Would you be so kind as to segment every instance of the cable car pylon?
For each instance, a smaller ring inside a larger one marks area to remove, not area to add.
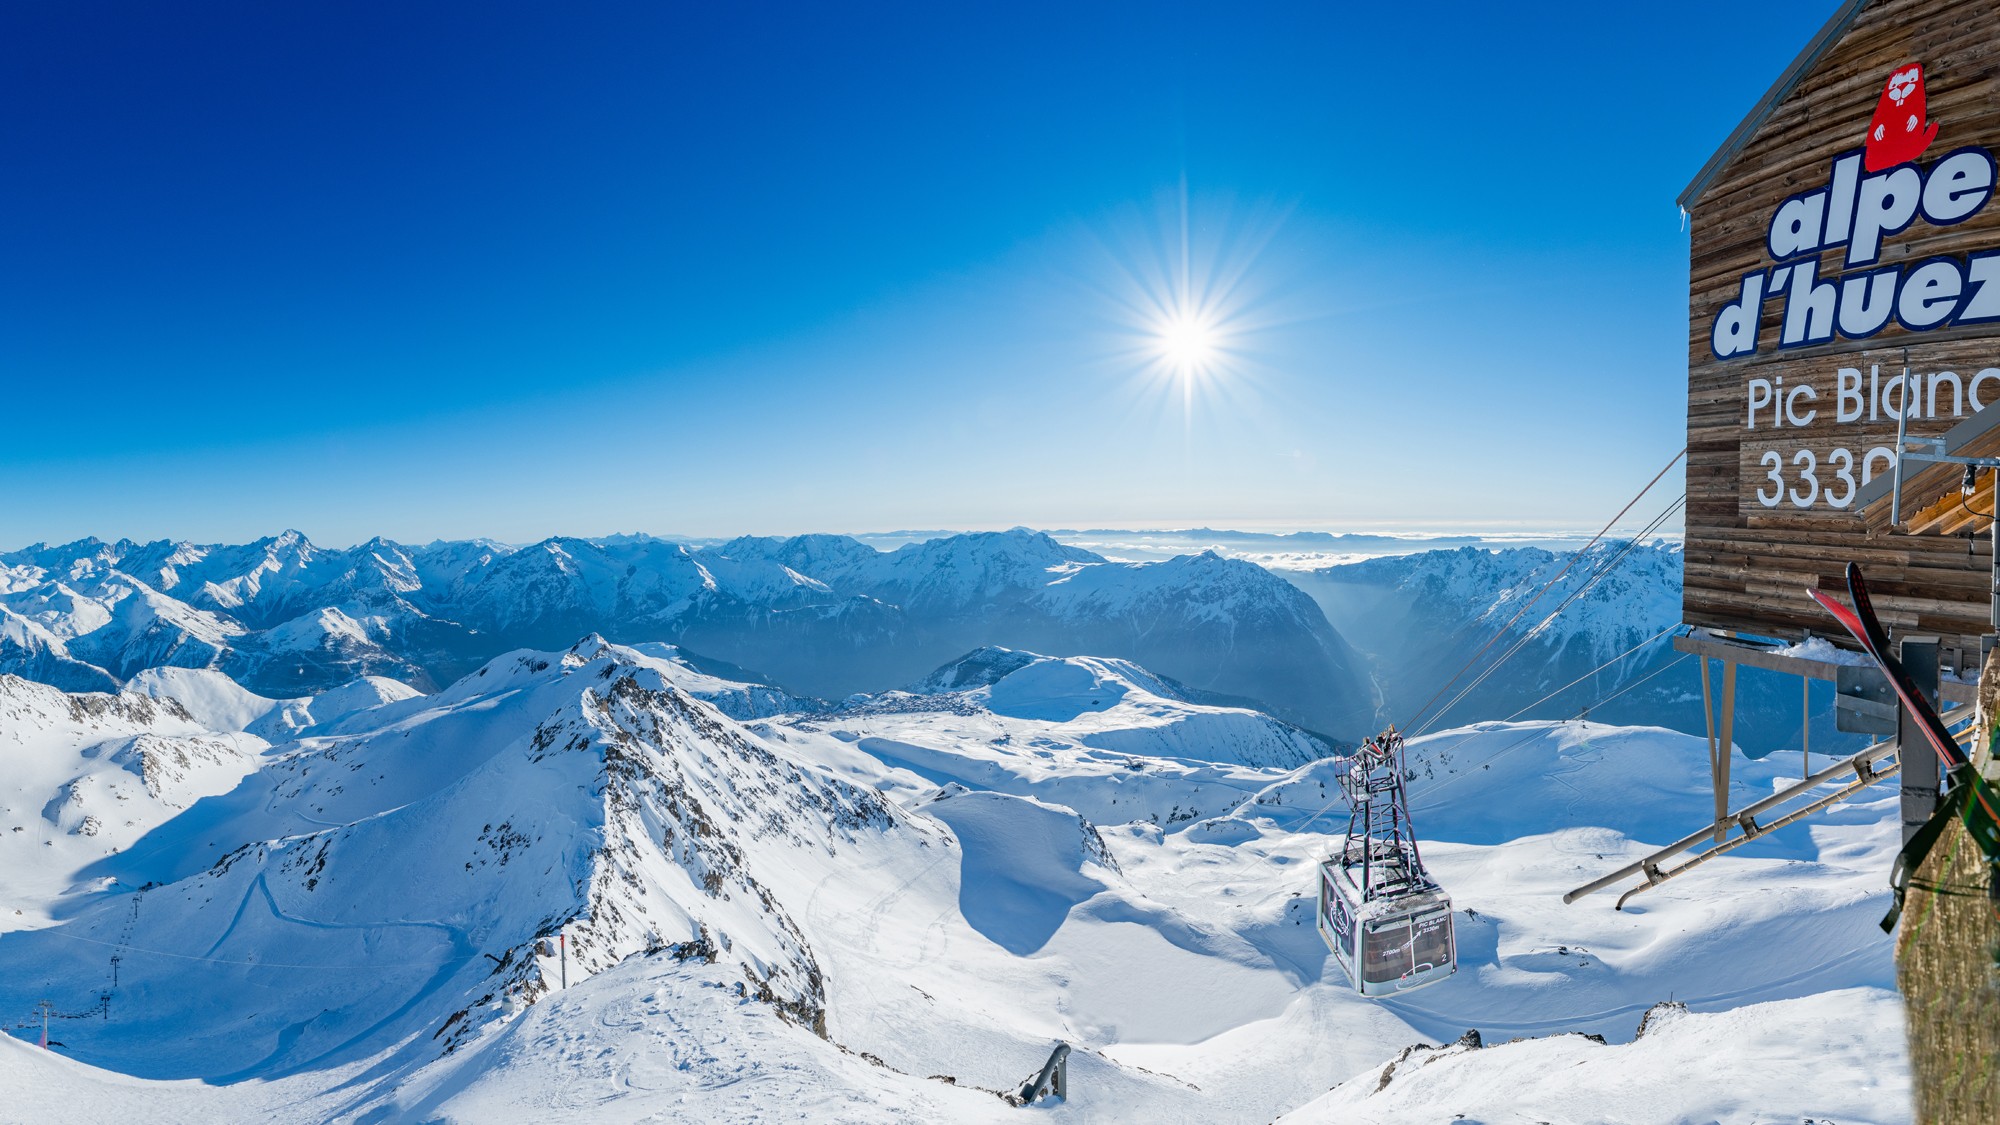
[[[1443,980],[1457,970],[1451,900],[1424,868],[1413,831],[1406,792],[1403,737],[1392,727],[1359,747],[1339,782],[1350,808],[1349,826],[1341,850],[1320,864],[1318,930],[1358,994],[1371,997],[1398,994]]]

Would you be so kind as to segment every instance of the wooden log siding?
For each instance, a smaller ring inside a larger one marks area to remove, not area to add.
[[[1977,667],[1980,635],[1989,631],[1990,552],[1982,520],[1955,519],[1944,509],[1926,513],[1925,529],[1958,535],[1915,537],[1869,526],[1854,509],[1796,508],[1789,494],[1800,486],[1793,450],[1814,450],[1821,489],[1839,486],[1827,458],[1837,449],[1850,450],[1858,489],[1867,449],[1894,445],[1896,421],[1878,410],[1875,422],[1838,424],[1834,382],[1839,367],[1859,369],[1865,395],[1871,367],[1879,366],[1883,385],[1902,371],[1906,346],[1913,373],[1956,372],[1963,394],[1981,369],[2000,368],[2000,326],[1990,324],[1911,333],[1893,321],[1872,339],[1780,351],[1777,346],[1783,306],[1766,300],[1755,354],[1721,362],[1710,351],[1716,313],[1739,296],[1743,274],[1773,266],[1765,242],[1769,222],[1784,199],[1826,185],[1833,159],[1860,146],[1884,83],[1893,68],[1916,60],[1924,63],[1929,117],[1941,126],[1921,165],[1968,144],[2000,149],[2000,4],[1935,0],[1890,0],[1868,6],[1775,107],[1757,131],[1696,199],[1691,210],[1687,493],[1684,619],[1691,624],[1790,640],[1810,634],[1844,642],[1842,631],[1804,594],[1807,586],[1843,590],[1843,567],[1854,560],[1868,572],[1882,618],[1898,633],[1939,634],[1954,666]],[[1920,216],[1903,233],[1884,237],[1879,265],[1912,263],[1936,255],[2000,249],[2000,193],[1975,215],[1957,226],[1934,227]],[[1746,429],[1749,381],[1782,379],[1787,389],[1811,382],[1819,415],[1806,427],[1770,428],[1768,407],[1754,430]],[[1917,436],[1939,435],[1972,414],[1952,415],[1950,387],[1940,385],[1939,417],[1912,417],[1908,430]],[[1788,494],[1775,509],[1761,506],[1754,495],[1768,483],[1762,453],[1779,449]],[[1820,281],[1845,273],[1842,246],[1821,255]],[[1980,390],[1985,403],[2000,401],[2000,381],[1988,380]],[[1976,497],[1978,511],[1991,511],[1991,491]]]

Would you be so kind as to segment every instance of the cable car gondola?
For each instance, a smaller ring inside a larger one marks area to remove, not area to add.
[[[1393,728],[1362,745],[1340,782],[1351,811],[1348,829],[1341,851],[1320,864],[1318,929],[1355,989],[1363,996],[1389,996],[1441,981],[1457,970],[1451,899],[1424,869],[1409,818],[1401,737]]]

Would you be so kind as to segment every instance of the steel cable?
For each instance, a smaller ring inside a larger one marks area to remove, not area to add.
[[[1484,670],[1425,721],[1411,732],[1413,736],[1419,736],[1434,728],[1448,712],[1496,672],[1569,606],[1573,604],[1610,573],[1668,518],[1685,504],[1686,498],[1684,494],[1635,535],[1615,556],[1602,564],[1574,591],[1570,594],[1546,617],[1533,628],[1526,631]],[[1519,613],[1503,629],[1511,627],[1520,617]]]
[[[1507,635],[1508,630],[1566,574],[1570,568],[1646,495],[1687,452],[1685,445],[1606,525],[1572,556],[1568,564],[1546,583],[1540,591],[1517,611],[1514,617],[1505,624],[1422,706],[1411,717],[1403,726],[1409,728],[1470,669],[1485,652]]]

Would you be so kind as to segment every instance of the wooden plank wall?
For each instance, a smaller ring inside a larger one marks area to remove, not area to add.
[[[1833,480],[1826,460],[1837,448],[1850,450],[1858,480],[1867,449],[1893,445],[1896,422],[1880,412],[1876,422],[1837,423],[1833,392],[1837,368],[1878,369],[1885,380],[1903,370],[1905,349],[1914,372],[1954,371],[1964,384],[1986,368],[2000,368],[2000,326],[1989,324],[1910,333],[1894,322],[1872,339],[1778,351],[1782,303],[1766,302],[1757,353],[1722,362],[1712,354],[1710,332],[1719,309],[1739,296],[1742,275],[1772,265],[1764,240],[1772,215],[1787,197],[1826,185],[1834,157],[1860,146],[1888,73],[1913,60],[1925,64],[1929,117],[1941,127],[1920,165],[1967,145],[2000,148],[2000,4],[1942,0],[1888,0],[1864,11],[1696,202],[1691,215],[1687,507],[1684,616],[1691,624],[1789,639],[1811,634],[1841,641],[1845,634],[1805,595],[1806,588],[1843,589],[1842,568],[1852,559],[1865,568],[1884,619],[1896,633],[1941,634],[1950,667],[1979,668],[1979,636],[1989,631],[1990,548],[1985,538],[1870,534],[1858,515],[1827,506],[1764,508],[1754,494],[1771,488],[1759,459],[1766,450],[1780,450],[1786,482],[1802,491],[1791,459],[1800,447],[1815,450],[1823,486]],[[1957,226],[1933,227],[1920,217],[1900,235],[1884,236],[1881,265],[1914,262],[1934,255],[2000,248],[2000,191],[1978,214]],[[1746,428],[1748,383],[1781,377],[1788,388],[1810,382],[1818,393],[1819,417],[1804,428]],[[1972,411],[1952,415],[1950,383],[1939,383],[1939,417],[1910,420],[1912,434],[1941,433]],[[1838,276],[1846,267],[1837,248],[1823,256],[1819,277]],[[2000,401],[2000,377],[1981,385],[1983,402]]]

